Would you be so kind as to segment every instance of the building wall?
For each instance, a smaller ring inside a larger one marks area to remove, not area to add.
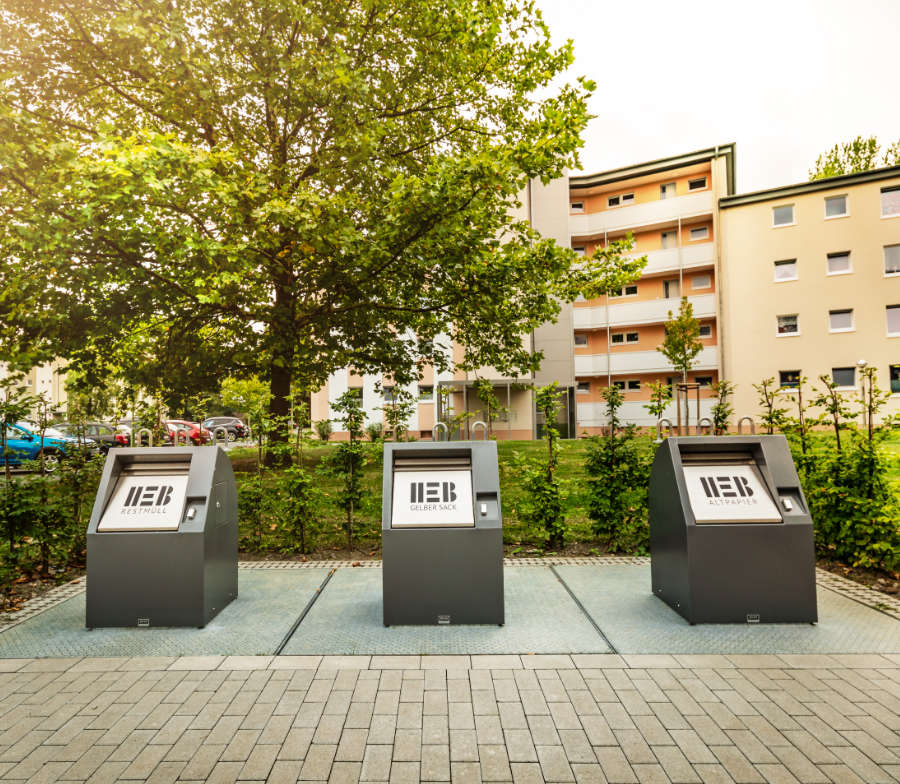
[[[860,359],[877,368],[880,387],[889,388],[889,366],[900,365],[900,338],[887,333],[886,307],[900,304],[900,274],[885,274],[884,246],[900,244],[900,216],[881,216],[881,188],[900,185],[900,167],[886,171],[888,178],[865,182],[844,177],[815,185],[820,189],[804,193],[789,188],[766,192],[753,201],[749,196],[724,201],[720,214],[724,264],[720,284],[725,333],[734,337],[724,343],[725,378],[737,384],[734,415],[758,414],[757,395],[752,385],[767,377],[779,378],[779,371],[798,370],[811,381],[837,367],[855,367]],[[853,330],[833,333],[829,329],[829,310],[853,309]],[[852,271],[846,274],[827,274],[827,254],[849,251]],[[848,216],[825,219],[825,197],[847,194]],[[774,281],[774,261],[797,259],[797,280]],[[794,204],[794,225],[773,227],[773,207]],[[777,335],[777,315],[798,315],[799,335]],[[889,409],[897,412],[900,394],[893,395]]]

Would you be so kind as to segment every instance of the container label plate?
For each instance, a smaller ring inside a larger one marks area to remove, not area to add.
[[[692,511],[697,523],[782,523],[782,518],[755,468],[749,465],[710,465],[684,465],[683,470]]]
[[[474,513],[471,470],[442,470],[438,471],[394,471],[391,527],[474,527]]]
[[[177,530],[183,516],[188,479],[187,474],[174,475],[146,475],[121,477],[98,525],[97,532],[129,531]]]

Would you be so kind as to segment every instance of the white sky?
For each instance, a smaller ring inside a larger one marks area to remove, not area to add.
[[[806,181],[818,155],[838,142],[875,134],[883,147],[900,138],[900,0],[754,0],[748,3],[731,0],[537,0],[556,42],[573,39],[576,60],[570,76],[586,75],[598,83],[589,108],[596,117],[587,129],[581,157],[585,174],[736,141],[738,193]]]

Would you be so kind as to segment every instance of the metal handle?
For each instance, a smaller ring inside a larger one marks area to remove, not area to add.
[[[148,446],[152,448],[153,446],[153,434],[151,430],[147,428],[142,428],[137,431],[136,446],[142,446],[143,442],[143,434],[147,433],[148,442]]]
[[[663,418],[658,421],[656,429],[656,443],[662,443],[661,429],[664,422],[670,434],[672,432],[673,426],[670,420],[666,418]]]
[[[488,428],[486,423],[480,420],[477,420],[471,424],[470,429],[471,437],[474,441],[474,434],[476,426],[480,426],[483,428],[484,438],[481,440],[487,440],[488,436]]]
[[[435,432],[438,428],[442,428],[447,437],[446,440],[449,441],[449,429],[447,425],[442,422],[437,422],[432,429],[432,440],[435,441],[444,440],[437,437],[436,432]]]
[[[744,416],[738,421],[737,428],[737,433],[740,434],[742,433],[742,425],[744,421],[749,421],[750,425],[750,433],[755,435],[755,423],[754,419],[750,416]]]
[[[699,419],[696,427],[696,431],[697,435],[702,435],[702,427],[708,427],[710,433],[712,433],[713,423],[711,419],[707,417]]]

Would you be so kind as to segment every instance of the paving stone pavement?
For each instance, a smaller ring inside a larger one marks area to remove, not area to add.
[[[396,656],[224,656],[0,660],[0,782],[350,782],[684,782],[832,782],[840,784],[900,782],[900,655],[574,655]]]

